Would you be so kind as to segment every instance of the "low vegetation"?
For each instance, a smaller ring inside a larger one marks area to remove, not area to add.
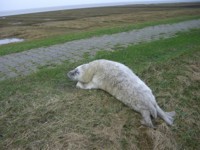
[[[145,149],[198,149],[200,146],[199,138],[200,132],[200,112],[199,108],[200,104],[199,100],[200,78],[200,30],[196,29],[189,32],[181,33],[176,37],[156,41],[149,43],[143,43],[136,45],[132,45],[127,48],[116,47],[116,51],[110,52],[100,52],[93,58],[85,58],[84,60],[74,63],[67,62],[62,65],[50,69],[44,68],[37,73],[23,78],[12,79],[0,82],[0,149],[82,149]],[[65,75],[67,71],[82,63],[101,58],[109,59],[123,63],[130,67],[137,74],[151,87],[161,108],[167,111],[175,110],[177,114],[173,127],[167,126],[161,119],[156,119],[157,129],[155,130],[141,126],[140,122],[141,116],[137,113],[127,107],[108,94],[100,90],[81,90],[75,88],[75,83],[69,80]]]
[[[21,38],[26,40],[22,43],[16,43],[5,45],[0,46],[0,56],[5,55],[12,53],[20,52],[35,48],[43,47],[66,42],[69,41],[87,38],[94,36],[100,36],[106,34],[111,34],[121,32],[130,31],[130,30],[142,28],[146,26],[162,24],[174,23],[187,20],[196,19],[200,19],[200,3],[181,3],[179,4],[167,4],[153,5],[129,6],[97,8],[89,9],[71,10],[52,12],[40,13],[23,15],[0,18],[0,26],[1,30],[0,39],[7,38]]]

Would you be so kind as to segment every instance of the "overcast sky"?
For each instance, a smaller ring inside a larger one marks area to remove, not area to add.
[[[196,1],[200,1],[200,0],[0,0],[0,12],[3,11],[21,10],[24,9],[40,8],[51,7],[62,6],[79,5],[95,4],[106,3],[121,3],[125,2],[142,3],[146,2],[148,3],[153,1],[154,2],[185,2]]]

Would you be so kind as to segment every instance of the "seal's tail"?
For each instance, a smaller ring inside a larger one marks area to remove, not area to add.
[[[168,112],[164,112],[157,104],[156,109],[159,117],[163,119],[168,125],[172,125],[174,120],[175,112],[176,111]]]

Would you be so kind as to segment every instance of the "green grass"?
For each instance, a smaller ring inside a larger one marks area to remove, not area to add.
[[[116,47],[116,51],[114,53],[112,52],[107,52],[103,51],[99,52],[96,58],[98,59],[102,58],[109,59],[121,62],[127,65],[131,68],[132,68],[137,72],[139,73],[146,69],[151,65],[154,63],[159,63],[168,61],[169,59],[173,59],[186,52],[191,48],[190,52],[197,49],[195,46],[195,43],[198,43],[200,38],[199,37],[199,31],[195,29],[192,33],[194,34],[191,36],[195,38],[184,38],[189,36],[190,32],[188,33],[181,33],[179,37],[180,38],[171,38],[157,41],[149,43],[144,43],[130,46],[124,50]]]
[[[157,21],[145,22],[147,23],[133,24],[124,26],[110,27],[106,27],[98,29],[96,29],[92,31],[82,32],[73,34],[69,34],[60,36],[56,36],[43,39],[39,39],[30,41],[26,41],[21,43],[15,43],[7,45],[4,45],[0,46],[0,56],[6,55],[8,54],[20,52],[35,48],[51,46],[52,45],[58,44],[70,41],[76,40],[93,37],[94,36],[99,36],[107,34],[112,34],[122,32],[130,31],[130,30],[143,28],[147,26],[151,26],[161,24],[170,24],[179,22],[187,20],[198,19],[200,18],[198,14],[197,16],[187,16],[169,19]]]
[[[167,111],[175,110],[177,114],[175,122],[173,127],[168,127],[162,120],[156,119],[157,130],[141,127],[140,122],[141,116],[125,106],[108,94],[99,90],[81,90],[75,88],[75,83],[66,78],[65,73],[76,66],[85,62],[92,61],[88,58],[76,63],[66,63],[53,69],[43,69],[37,73],[23,78],[12,79],[0,82],[0,149],[84,149],[154,149],[196,149],[200,146],[199,139],[200,130],[199,91],[200,79],[199,81],[200,64],[199,60],[200,56],[200,29],[187,32],[181,33],[176,37],[156,41],[149,43],[143,43],[112,52],[100,52],[94,59],[104,58],[122,62],[134,70],[152,89],[160,106]]]

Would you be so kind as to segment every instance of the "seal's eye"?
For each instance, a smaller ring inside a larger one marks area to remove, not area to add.
[[[78,69],[75,70],[70,72],[70,76],[73,76],[74,77],[79,74],[79,73]]]
[[[79,74],[79,72],[77,68],[73,73],[74,76]]]
[[[67,73],[67,76],[72,79],[73,78],[77,75],[81,74],[80,73],[78,69],[76,69]]]

